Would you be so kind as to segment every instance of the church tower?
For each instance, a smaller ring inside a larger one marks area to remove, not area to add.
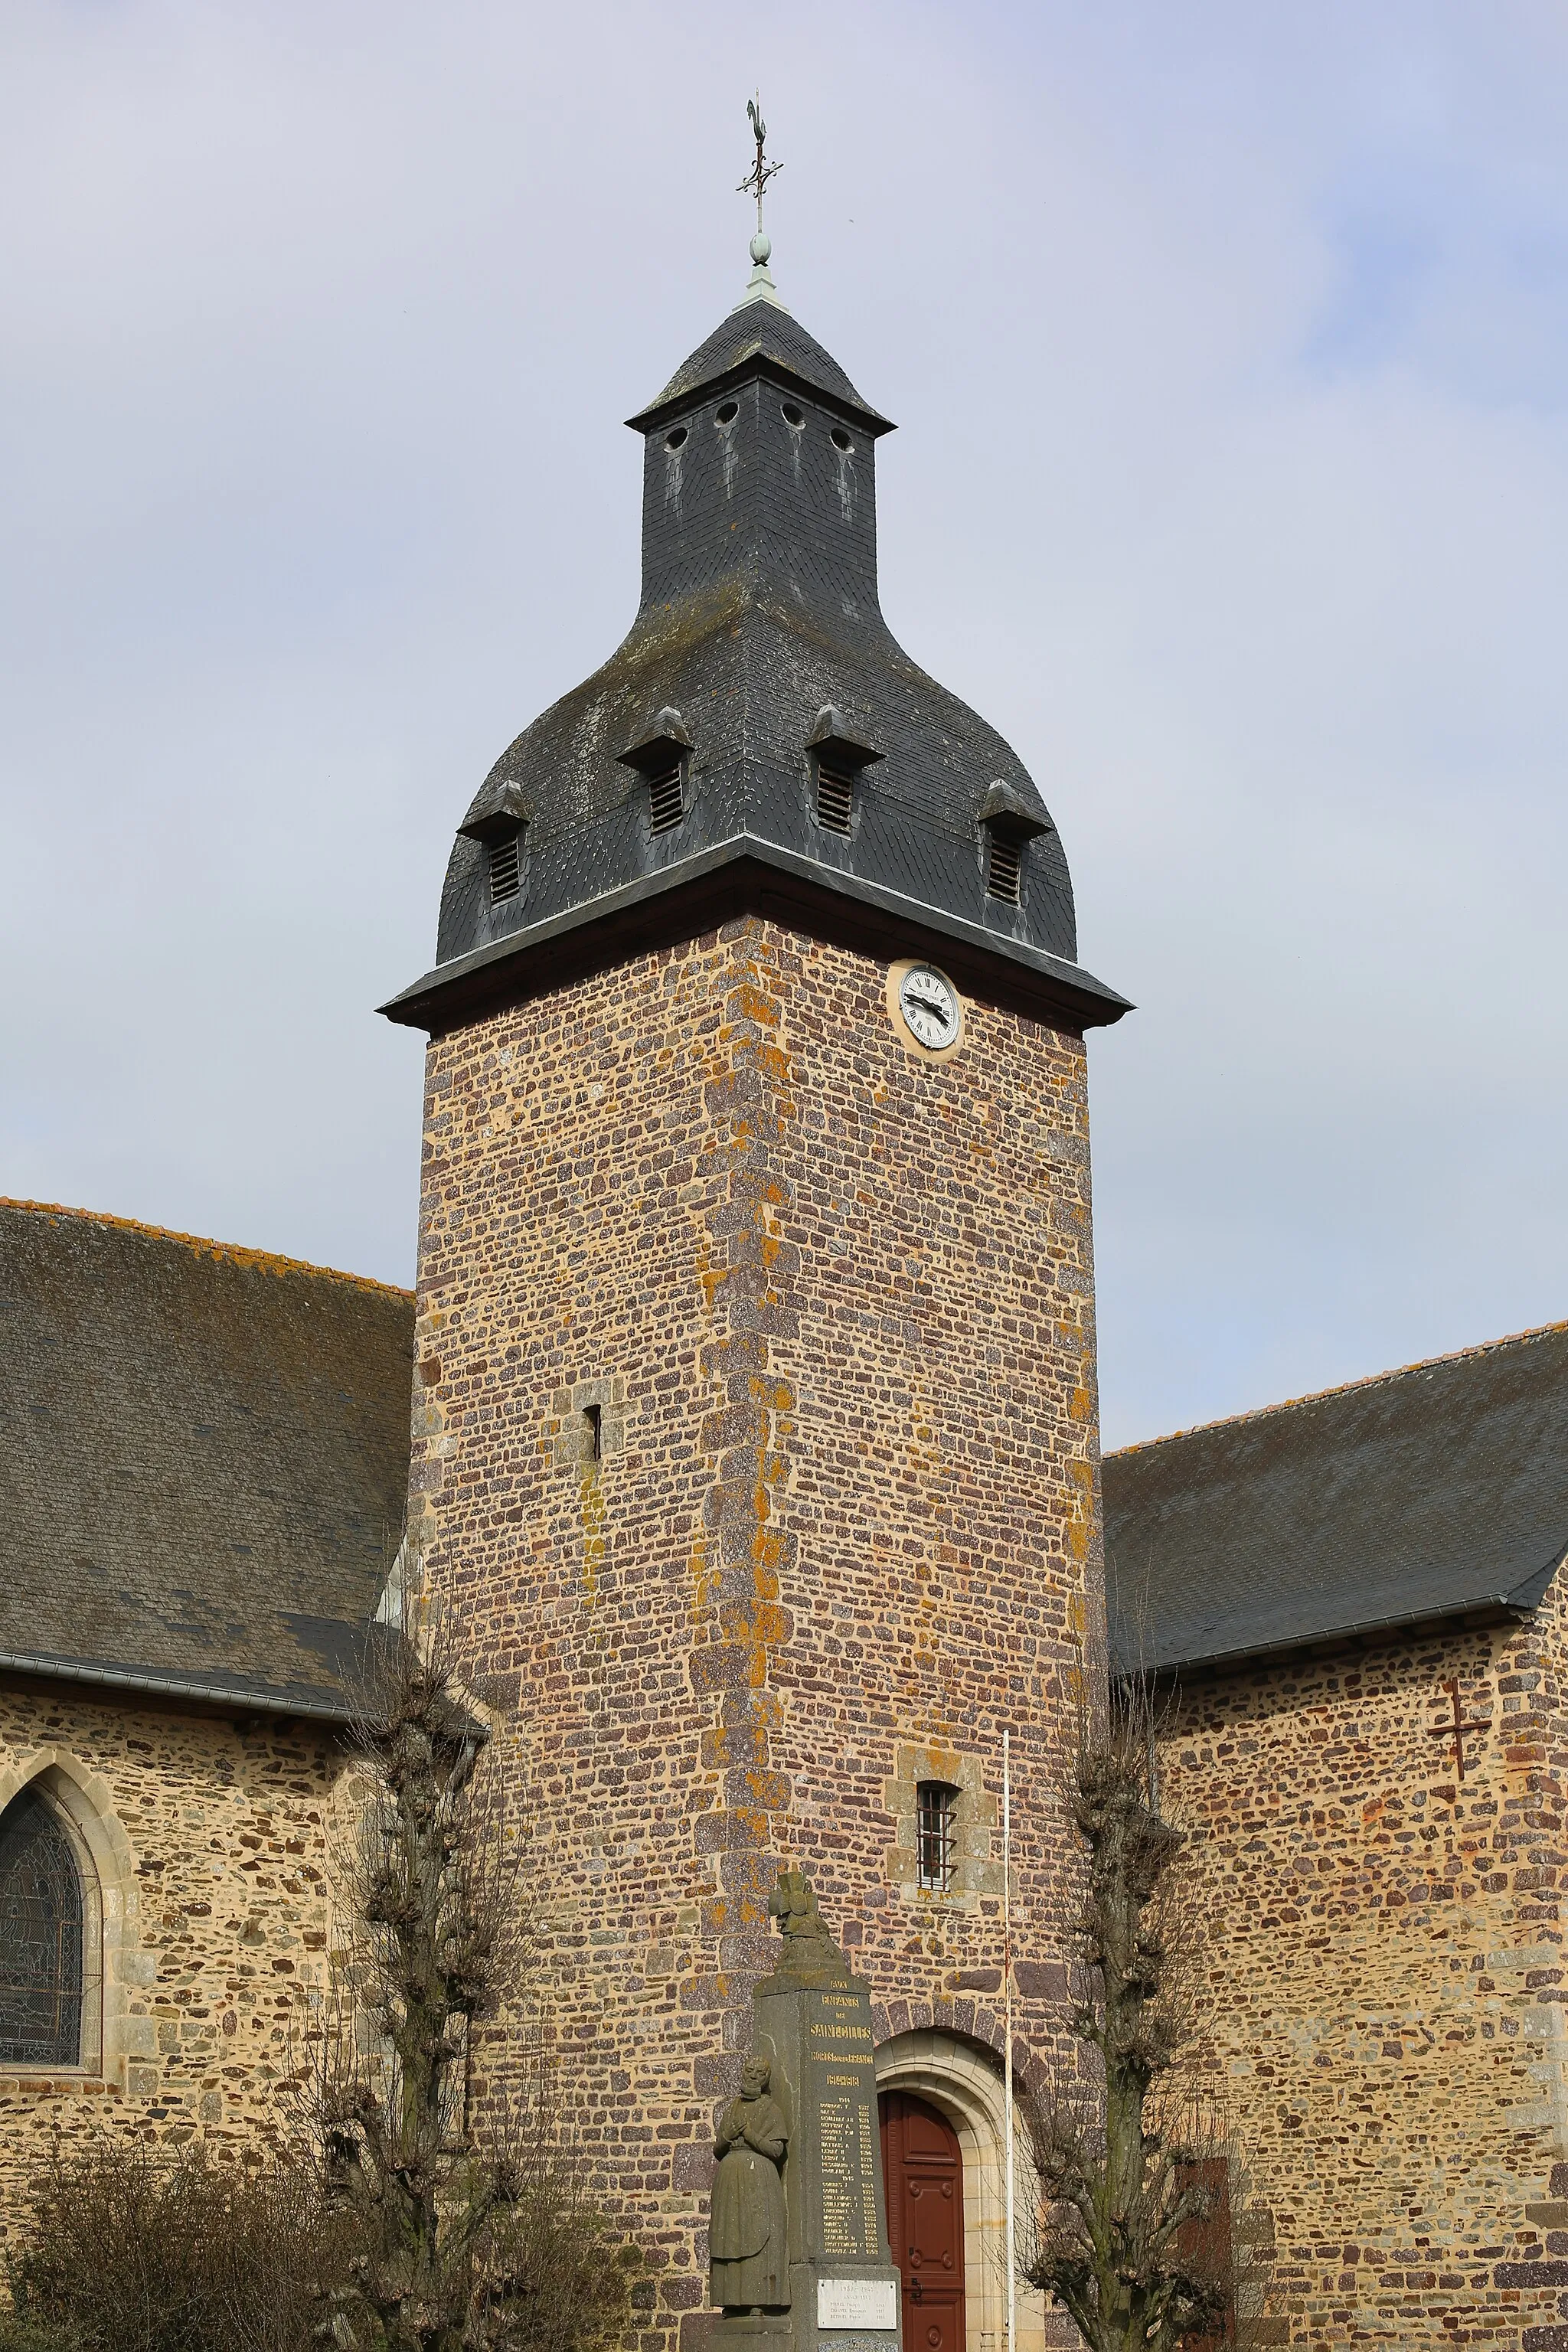
[[[880,614],[876,570],[876,445],[891,427],[775,297],[761,237],[748,295],[635,418],[645,446],[641,607],[623,645],[503,753],[458,826],[442,895],[437,966],[384,1009],[428,1033],[410,1542],[451,1611],[471,1680],[516,1727],[539,1997],[581,2146],[657,2263],[644,2352],[701,2342],[713,2116],[740,2079],[752,1982],[772,1966],[768,1898],[783,1868],[799,1868],[873,1999],[889,2162],[945,2180],[946,2242],[930,2252],[919,2352],[1000,2346],[1001,1740],[1012,1733],[1017,2068],[1026,2076],[1065,2024],[1065,1925],[1076,1865],[1058,1773],[1101,1619],[1085,1032],[1128,1007],[1080,965],[1063,845],[1035,785],[1008,744],[901,652]],[[510,2043],[499,2028],[476,2051],[475,2097],[504,2086]]]

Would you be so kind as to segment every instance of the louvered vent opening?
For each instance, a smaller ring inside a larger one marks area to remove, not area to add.
[[[852,832],[853,779],[851,773],[819,763],[816,782],[816,820],[824,828],[846,835]]]
[[[987,877],[987,887],[990,895],[1009,904],[1017,905],[1020,901],[1021,866],[1021,845],[1016,841],[1005,839],[993,835],[990,846]]]
[[[650,776],[648,782],[650,828],[656,835],[679,824],[683,813],[682,772],[679,763],[663,772]]]
[[[521,889],[521,835],[520,831],[490,842],[488,852],[490,903],[499,904],[516,897]]]

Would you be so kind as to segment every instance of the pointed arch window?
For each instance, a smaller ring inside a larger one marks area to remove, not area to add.
[[[87,1912],[83,1876],[74,1843],[58,1813],[40,1790],[25,1789],[0,1816],[0,2065],[75,2066],[81,2063]]]

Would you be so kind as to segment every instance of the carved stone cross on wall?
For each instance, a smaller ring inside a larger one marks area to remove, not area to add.
[[[1427,1727],[1428,1734],[1452,1742],[1458,1780],[1463,1780],[1466,1770],[1464,1743],[1467,1738],[1488,1731],[1490,1727],[1489,1720],[1463,1717],[1458,1679],[1450,1678],[1440,1685],[1450,1696],[1453,1720]]]

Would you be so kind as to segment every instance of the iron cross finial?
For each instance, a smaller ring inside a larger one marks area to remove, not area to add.
[[[763,195],[770,181],[783,166],[765,160],[766,127],[761,112],[760,91],[747,104],[747,113],[752,124],[755,145],[755,161],[752,171],[740,184],[737,192],[754,195],[757,210],[756,242],[764,240],[763,217]],[[753,249],[753,260],[765,263],[768,254],[757,254]]]

